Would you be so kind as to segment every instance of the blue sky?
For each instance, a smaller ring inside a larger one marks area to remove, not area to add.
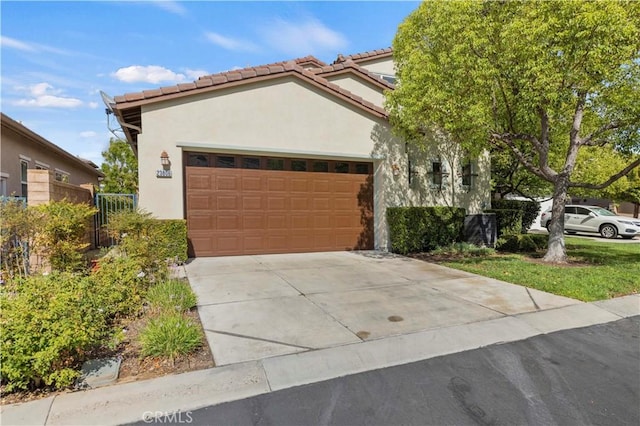
[[[4,1],[0,2],[1,28],[1,109],[5,114],[73,154],[100,163],[111,136],[99,91],[104,91],[112,96],[191,81],[201,75],[313,55],[326,62],[332,62],[339,53],[347,55],[391,46],[397,27],[407,15],[417,8],[419,2],[367,2],[363,1],[289,2],[144,1],[108,2],[87,1],[59,2]]]

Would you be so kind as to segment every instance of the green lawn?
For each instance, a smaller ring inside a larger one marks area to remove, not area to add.
[[[476,257],[444,262],[446,266],[509,282],[584,301],[601,300],[640,292],[640,243],[617,243],[568,237],[566,241],[567,250],[571,263],[567,266],[556,266],[539,263],[543,253],[533,256],[517,254],[500,254],[484,257]]]

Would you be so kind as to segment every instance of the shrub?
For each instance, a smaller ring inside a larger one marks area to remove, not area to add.
[[[499,239],[502,235],[511,234],[517,234],[521,232],[522,226],[522,211],[518,209],[490,209],[485,211],[485,213],[494,213],[496,216],[497,236]]]
[[[538,202],[529,200],[517,200],[501,199],[492,201],[492,209],[518,209],[522,211],[522,223],[521,232],[526,233],[536,219],[540,209],[540,205]]]
[[[90,225],[90,220],[95,214],[97,210],[90,205],[82,203],[76,204],[64,200],[36,206],[36,210],[42,213],[43,219],[36,238],[37,251],[45,256],[54,271],[77,271],[87,267],[82,251],[86,250],[91,243],[85,242],[85,238]]]
[[[29,247],[34,247],[37,229],[41,227],[43,216],[41,212],[27,206],[25,201],[21,199],[8,197],[0,199],[0,258],[1,272],[4,278],[10,279],[28,276],[30,271],[29,264]]]
[[[182,312],[187,311],[197,305],[197,299],[187,282],[179,280],[168,280],[154,285],[148,290],[147,299],[152,308],[159,311],[168,312]]]
[[[1,376],[8,392],[18,389],[28,389],[45,385],[60,388],[70,385],[78,375],[76,368],[84,358],[87,351],[99,343],[109,332],[103,305],[89,277],[67,273],[57,272],[47,276],[40,275],[14,281],[2,287],[1,291],[2,309],[0,313],[0,323],[2,330],[0,353]]]
[[[503,252],[533,252],[546,249],[548,245],[548,236],[541,234],[507,234],[504,235],[496,241],[496,250]]]
[[[392,207],[387,209],[387,218],[389,226],[391,241],[391,252],[403,254],[422,251],[427,251],[462,240],[463,229],[464,225],[465,210],[460,208],[438,207]]]
[[[98,267],[91,276],[91,280],[95,285],[97,293],[102,300],[109,317],[136,315],[142,307],[149,285],[149,279],[142,264],[135,259],[116,255],[101,258]]]
[[[143,356],[167,357],[172,360],[179,355],[188,354],[202,345],[202,335],[198,325],[181,313],[164,313],[157,317],[151,319],[145,328],[141,331],[140,338]]]
[[[159,229],[159,233],[163,236],[164,243],[158,256],[161,259],[171,259],[183,263],[187,261],[188,257],[187,229],[186,220],[180,219],[172,220],[166,219],[168,220],[156,220],[156,225]]]

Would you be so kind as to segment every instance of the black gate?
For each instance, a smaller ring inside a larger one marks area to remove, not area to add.
[[[107,226],[109,222],[109,217],[116,213],[124,211],[134,211],[137,207],[137,194],[96,193],[95,198],[95,205],[98,210],[95,217],[95,235],[96,247],[109,247],[115,244],[114,239],[109,236],[107,232]]]

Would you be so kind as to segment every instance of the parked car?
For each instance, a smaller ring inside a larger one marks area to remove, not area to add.
[[[619,235],[624,238],[630,239],[637,235],[640,235],[640,219],[623,216],[619,216],[606,209],[597,206],[575,205],[566,205],[564,212],[564,230],[569,233],[583,232],[592,233],[598,233],[605,238],[615,238]],[[548,230],[551,222],[551,209],[542,214],[540,224]]]

